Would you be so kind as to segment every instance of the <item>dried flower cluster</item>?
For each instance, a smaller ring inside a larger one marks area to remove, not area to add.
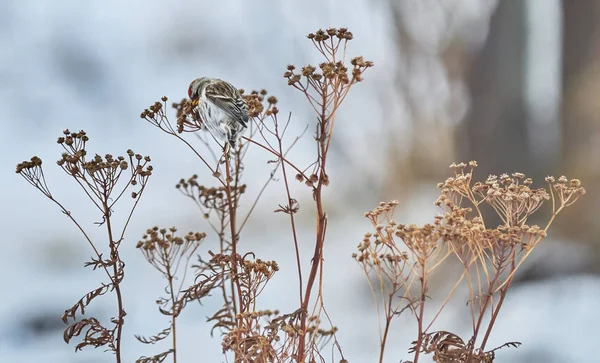
[[[117,362],[121,362],[121,339],[125,313],[120,285],[124,278],[124,263],[121,259],[119,250],[128,224],[153,171],[149,157],[140,155],[128,150],[126,156],[115,156],[107,154],[103,157],[96,154],[90,159],[86,148],[89,138],[85,131],[73,132],[64,129],[63,135],[56,142],[65,149],[57,163],[69,177],[74,179],[101,214],[102,220],[98,225],[105,225],[107,242],[105,247],[108,253],[102,253],[99,245],[92,240],[70,211],[53,196],[46,182],[42,168],[42,161],[38,156],[17,165],[16,171],[60,208],[63,213],[78,227],[94,252],[94,257],[84,265],[104,272],[109,281],[84,295],[78,302],[64,312],[62,319],[68,326],[64,332],[64,340],[68,343],[75,337],[82,336],[82,341],[76,345],[76,350],[80,350],[87,346],[96,347],[103,347],[115,353]],[[97,319],[93,317],[80,319],[77,315],[84,315],[86,308],[96,298],[113,291],[117,301],[118,310],[116,316],[110,319],[111,328],[107,328]],[[114,207],[125,193],[132,188],[137,188],[130,194],[135,202],[126,216],[123,228],[119,231],[114,228],[112,221]]]
[[[250,117],[261,119],[261,116],[266,109],[266,115],[269,116],[272,114],[277,114],[278,112],[276,105],[278,101],[275,96],[271,96],[267,97],[268,93],[267,90],[263,89],[259,91],[254,90],[249,94],[244,94],[244,90],[240,88],[240,92],[244,100],[248,106],[248,112]]]
[[[373,66],[373,62],[364,60],[361,56],[353,58],[349,63],[354,67],[350,75],[348,69],[344,62],[346,56],[345,52],[348,41],[353,39],[353,34],[345,28],[330,28],[326,30],[320,30],[307,36],[327,61],[319,64],[319,73],[316,67],[309,65],[302,67],[300,73],[295,73],[296,67],[290,64],[283,76],[288,79],[288,85],[292,86],[303,91],[307,91],[311,87],[318,92],[332,85],[334,89],[340,91],[348,85],[362,81],[362,75],[365,70]],[[306,83],[301,83],[304,76]],[[342,52],[340,59],[336,57]]]
[[[353,40],[353,35],[345,28],[330,28],[307,35],[316,48],[326,60],[318,65],[318,71],[316,66],[308,65],[302,67],[298,73],[294,65],[288,65],[284,77],[288,80],[288,84],[304,94],[318,116],[318,124],[315,137],[318,143],[318,154],[326,156],[330,143],[333,131],[335,116],[338,108],[345,99],[349,91],[353,85],[363,80],[363,75],[366,70],[373,66],[373,62],[365,60],[360,56],[354,58],[349,62],[353,69],[349,72],[346,62],[346,49],[348,41]],[[306,173],[301,172],[296,175],[296,179],[317,190],[322,185],[329,186],[329,177],[325,171],[326,160],[320,160],[312,166],[312,172]]]
[[[205,218],[209,217],[211,211],[215,211],[225,216],[227,212],[227,204],[228,204],[226,187],[208,187],[198,184],[198,175],[194,174],[193,176],[187,179],[182,179],[177,183],[176,188],[185,196],[193,200],[204,213]],[[246,191],[246,185],[245,184],[238,186],[233,186],[230,188],[236,202],[239,203],[240,198]]]
[[[174,226],[168,229],[161,228],[155,227],[148,229],[136,246],[142,253],[147,261],[164,275],[167,277],[170,275],[175,275],[177,271],[177,267],[181,260],[192,255],[202,240],[206,237],[206,233],[194,232],[190,232],[182,237],[176,235],[177,230]]]
[[[171,317],[170,326],[154,336],[149,337],[135,336],[139,341],[146,344],[153,344],[170,336],[172,337],[172,348],[150,357],[141,357],[136,361],[140,363],[161,362],[169,355],[173,354],[173,360],[177,361],[176,322],[183,306],[179,299],[181,287],[184,283],[189,261],[198,247],[201,241],[206,237],[206,233],[190,232],[183,237],[176,236],[177,230],[174,226],[168,229],[156,227],[148,229],[136,246],[142,253],[147,262],[160,272],[167,281],[166,290],[169,296],[159,298],[156,302],[159,306],[159,311],[163,314]],[[181,280],[179,286],[175,286],[175,280]],[[182,276],[179,276],[179,269],[183,270]]]
[[[436,362],[492,362],[497,348],[486,351],[485,346],[514,274],[523,262],[546,235],[550,224],[562,209],[573,204],[585,191],[577,179],[569,180],[563,176],[556,181],[553,177],[546,178],[550,188],[532,188],[533,181],[521,173],[504,174],[499,177],[490,175],[485,182],[473,182],[473,171],[477,164],[473,161],[469,163],[451,164],[454,175],[438,185],[442,192],[435,204],[445,209],[444,215],[436,216],[433,222],[422,226],[398,224],[392,217],[398,202],[383,203],[365,215],[371,222],[375,231],[367,233],[353,256],[368,276],[374,275],[379,281],[379,287],[371,286],[379,307],[383,312],[384,323],[381,338],[382,347],[380,357],[382,361],[388,332],[392,318],[407,309],[417,317],[418,337],[411,349],[416,363],[420,353],[433,353]],[[473,334],[466,345],[460,337],[448,332],[433,332],[429,329],[462,280],[467,281],[470,293],[467,299],[471,310]],[[428,288],[427,277],[445,261],[454,257],[464,270],[432,321],[427,326],[423,320]],[[546,200],[552,200],[552,217],[544,228],[526,223],[529,217],[538,210]],[[481,209],[483,205],[489,205],[501,219],[502,223],[494,228],[486,227]],[[491,321],[483,324],[484,316],[491,311]],[[474,345],[481,333],[483,337],[479,346]],[[502,346],[519,346],[515,341]],[[414,293],[413,285],[419,293]]]

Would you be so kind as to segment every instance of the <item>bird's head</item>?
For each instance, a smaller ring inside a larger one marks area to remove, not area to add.
[[[210,80],[210,79],[205,77],[201,77],[196,79],[192,81],[188,89],[188,95],[194,106],[198,105],[199,99],[205,87],[209,84]]]

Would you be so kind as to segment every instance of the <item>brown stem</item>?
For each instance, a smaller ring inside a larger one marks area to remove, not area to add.
[[[426,268],[427,258],[424,258],[422,263],[421,284],[421,292],[418,320],[418,335],[417,342],[415,348],[415,352],[414,363],[418,363],[419,358],[422,344],[423,342],[423,329],[424,309],[426,294],[427,293]]]
[[[292,199],[290,190],[289,186],[289,182],[287,177],[286,166],[282,158],[280,158],[281,162],[282,171],[288,202],[288,207],[294,243],[296,258],[299,282],[299,297],[301,305],[303,301],[303,284],[301,264],[300,257],[299,246],[296,229],[295,222]],[[283,151],[282,140],[279,134],[278,123],[275,119],[275,132],[278,142],[279,154],[283,157],[284,153]]]
[[[124,313],[122,297],[120,286],[120,281],[118,281],[119,275],[118,271],[120,259],[116,245],[113,239],[110,215],[110,210],[106,202],[107,198],[103,200],[104,213],[106,220],[106,226],[108,233],[109,243],[111,251],[111,257],[114,261],[113,266],[113,275],[110,277],[117,296],[118,310],[118,315],[117,332],[115,348],[116,362],[121,363],[121,341]]]
[[[227,277],[229,276],[225,274],[222,277],[223,284],[221,285],[225,306],[231,301],[233,308],[233,312],[231,315],[231,320],[234,321],[238,310],[237,300],[235,286],[233,279]],[[225,216],[222,212],[220,215],[220,228],[218,232],[219,237],[220,253],[224,255],[227,249],[225,238],[224,240],[226,225]],[[227,288],[227,282],[229,282],[231,291],[231,300],[228,299]]]
[[[171,272],[170,260],[169,260],[168,255],[165,259],[165,267],[169,286],[172,305],[172,313],[171,317],[172,321],[171,320],[172,328],[172,335],[173,357],[173,363],[177,363],[176,336],[176,308],[175,301],[176,303],[176,298],[173,286],[173,276]]]
[[[319,173],[319,179],[316,186],[313,190],[313,193],[317,208],[316,233],[316,237],[315,248],[312,260],[312,265],[305,292],[304,300],[301,307],[302,312],[301,325],[301,333],[299,339],[297,357],[297,361],[302,363],[304,358],[305,348],[306,323],[308,314],[308,307],[312,290],[322,258],[322,254],[324,243],[327,220],[327,217],[324,211],[322,203],[322,193],[323,181],[326,176],[325,170],[327,153],[326,146],[328,144],[327,139],[331,137],[331,133],[327,134],[326,111],[324,107],[321,113],[317,137],[318,147],[318,151],[320,156]]]
[[[496,283],[498,279],[499,275],[497,273],[493,281],[489,284],[488,289],[485,300],[483,305],[479,310],[479,316],[474,332],[472,340],[473,340],[473,345],[476,340],[482,323],[485,312],[489,303],[490,303],[493,293],[493,287]]]
[[[392,292],[389,296],[388,301],[388,305],[386,315],[386,324],[385,324],[383,337],[380,346],[380,350],[379,363],[383,362],[384,353],[386,345],[388,333],[390,328],[393,315],[391,314],[393,314],[391,310],[392,308],[392,304],[394,293]],[[392,291],[396,291],[394,288]]]
[[[291,162],[285,158],[283,154],[277,152],[257,142],[249,138],[243,136],[242,138],[247,141],[264,149],[283,161],[301,175],[306,178],[306,176],[303,171],[302,171],[296,166]]]
[[[477,338],[488,304],[492,301],[492,297],[494,292],[494,287],[498,281],[501,273],[501,269],[499,267],[496,271],[494,278],[488,285],[488,289],[485,300],[483,306],[479,310],[479,317],[476,324],[472,339],[471,340],[474,347],[476,342]],[[468,362],[472,357],[472,350],[469,354]],[[486,336],[491,332],[490,327],[488,327],[488,331],[486,332]],[[497,315],[497,310],[493,313]],[[513,266],[514,269],[514,263]]]
[[[482,342],[480,349],[484,351],[487,341],[490,335],[495,322],[512,281],[513,272],[516,270],[516,266],[515,262],[516,254],[514,247],[512,251],[511,262],[511,272],[510,276],[504,286],[500,292],[500,298],[493,312],[487,329]]]
[[[502,289],[500,298],[498,303],[495,308],[491,318],[490,320],[490,324],[489,324],[483,339],[482,341],[481,348],[480,346],[481,351],[484,351],[487,341],[491,333],[493,326],[498,315],[503,302],[508,291],[508,286],[509,288],[510,284],[506,284],[505,289],[504,288]]]
[[[243,304],[243,298],[240,284],[238,283],[237,264],[237,244],[236,219],[237,201],[234,201],[234,196],[232,195],[231,184],[230,159],[230,147],[228,145],[225,151],[225,162],[226,178],[225,182],[229,213],[229,221],[231,237],[232,252],[231,256],[232,272],[232,276],[231,280],[237,290],[238,296],[239,309],[238,313],[246,311],[246,307]],[[236,322],[238,329],[238,341],[240,338],[241,330],[239,329],[241,326],[241,320],[236,318]],[[238,362],[237,351],[234,361]],[[235,193],[237,193],[236,189]]]
[[[317,234],[314,253],[312,260],[312,265],[305,292],[304,300],[303,300],[301,308],[302,312],[301,325],[301,333],[299,337],[297,360],[299,362],[303,362],[305,350],[305,346],[306,324],[308,312],[308,306],[310,301],[311,291],[313,287],[321,260],[322,252],[323,248],[325,231],[327,219],[323,211],[321,199],[320,184],[315,191],[315,195],[317,206]]]

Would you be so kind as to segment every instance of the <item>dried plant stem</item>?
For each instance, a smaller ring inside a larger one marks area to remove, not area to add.
[[[450,300],[450,299],[464,278],[464,277],[469,275],[465,271],[461,276],[447,295],[446,299],[443,302],[438,310],[436,314],[432,319],[429,324],[425,329],[424,332],[428,332],[431,327],[437,319],[441,313],[444,308]]]
[[[115,354],[117,363],[121,363],[121,340],[123,320],[125,314],[123,305],[123,301],[120,286],[120,280],[118,268],[118,262],[120,258],[118,254],[118,247],[113,239],[111,221],[110,215],[111,211],[106,202],[108,199],[108,195],[104,195],[105,198],[103,202],[104,211],[104,215],[106,219],[106,225],[111,253],[111,259],[116,261],[113,265],[113,274],[111,277],[113,287],[114,287],[117,298],[118,312],[118,320],[116,324],[117,331],[116,342],[116,347]]]
[[[297,350],[295,357],[296,361],[303,362],[307,351],[306,342],[308,311],[312,290],[322,263],[323,251],[327,226],[327,216],[323,207],[322,188],[330,183],[326,172],[327,156],[333,133],[337,109],[344,100],[352,85],[362,80],[362,73],[374,63],[365,60],[361,57],[354,58],[351,62],[353,69],[350,76],[344,63],[345,59],[335,58],[340,45],[344,42],[344,51],[347,42],[353,38],[352,34],[344,28],[323,30],[307,35],[326,61],[318,65],[322,73],[316,73],[317,68],[309,65],[302,68],[299,73],[295,73],[295,66],[289,65],[288,70],[284,75],[288,80],[288,84],[302,92],[317,115],[316,139],[316,160],[308,168],[313,168],[310,178],[306,178],[304,172],[299,171],[298,178],[312,189],[312,194],[316,209],[316,236],[311,267],[304,293],[304,297],[300,309],[302,313],[300,320],[300,331]]]
[[[141,118],[146,120],[146,121],[162,130],[164,132],[175,137],[188,146],[191,151],[198,157],[209,171],[214,174],[216,171],[196,149],[192,144],[179,134],[170,122],[164,110],[165,110],[167,105],[163,99],[162,103],[158,102],[153,106],[160,105],[160,110],[155,114],[155,118],[149,117],[148,114],[143,114]],[[220,178],[216,178],[220,183],[221,185],[225,186],[225,184]]]
[[[275,119],[275,133],[278,144],[278,151],[280,156],[280,160],[286,193],[288,203],[287,208],[292,211],[294,207],[293,199],[291,195],[286,167],[284,160],[284,155],[282,143],[282,136],[279,132],[279,128],[276,115],[274,115]],[[295,252],[299,283],[299,300],[301,305],[303,302],[303,281],[301,263],[300,258],[299,245],[296,228],[295,217],[294,218],[295,213],[291,212],[289,213]],[[291,113],[287,122],[289,123],[291,117]]]
[[[388,304],[386,313],[385,324],[383,331],[383,336],[381,339],[380,346],[379,363],[383,363],[384,354],[388,336],[389,329],[390,329],[393,316],[391,312],[393,299],[396,289],[392,289],[392,291],[389,295],[388,300]]]
[[[492,300],[494,287],[498,280],[500,274],[496,274],[496,275],[492,282],[489,284],[487,293],[482,306],[480,306],[478,314],[478,318],[473,334],[473,343],[474,345],[479,333],[483,319],[487,310],[488,306]]]
[[[303,363],[303,358],[305,347],[305,339],[307,314],[311,293],[322,258],[323,246],[326,228],[327,218],[323,210],[321,198],[321,185],[318,185],[315,192],[315,196],[317,207],[317,231],[314,254],[313,253],[312,264],[310,273],[305,291],[305,296],[301,306],[301,308],[304,312],[301,319],[301,330],[302,332],[299,338],[298,355],[298,361]]]
[[[511,272],[509,276],[506,280],[503,285],[504,285],[500,290],[500,297],[498,303],[492,307],[492,315],[480,347],[481,350],[484,351],[487,342],[502,305],[507,294],[510,286],[512,282],[514,272],[516,271],[517,266],[515,262],[516,260],[516,252],[514,247],[511,252]],[[488,300],[492,298],[492,296],[488,296]],[[490,286],[493,287],[493,285]]]
[[[492,315],[486,329],[482,343],[479,350],[484,351],[485,346],[489,337],[505,297],[508,291],[512,277],[516,267],[515,263],[516,255],[515,248],[513,247],[510,253],[511,267],[511,272],[507,280],[502,283],[503,288],[500,289],[500,298],[497,304],[493,304],[493,297],[495,292],[498,291],[496,288],[503,270],[501,265],[497,267],[492,282],[488,281],[488,289],[485,295],[484,303],[479,309],[477,322],[475,326],[471,340],[471,344],[475,346],[485,314],[488,309],[488,305],[491,305],[491,311]],[[469,354],[471,358],[474,351],[472,349]],[[471,303],[473,304],[475,300],[471,299]]]
[[[174,276],[171,270],[170,258],[164,258],[165,262],[165,270],[167,278],[169,288],[169,292],[171,299],[172,306],[171,313],[171,331],[172,345],[173,363],[177,363],[177,332],[176,323],[177,317],[176,306],[177,296],[174,288],[173,283]]]
[[[305,173],[301,170],[294,164],[287,159],[286,160],[285,156],[256,141],[252,139],[245,137],[241,137],[245,140],[255,145],[256,145],[269,152],[284,162],[291,167],[298,173],[304,177],[306,177]]]
[[[419,309],[417,318],[418,332],[417,338],[416,349],[414,359],[414,363],[418,363],[419,358],[423,341],[424,334],[423,325],[425,306],[426,297],[427,291],[427,258],[425,257],[422,261],[418,261],[421,266],[420,283],[421,290],[420,292],[419,305]]]
[[[70,211],[69,211],[59,202],[50,195],[47,195],[48,198],[58,206],[61,210],[76,226],[82,234],[91,247],[99,261],[101,259],[101,255],[96,247],[87,234],[83,228],[76,220],[72,215]],[[106,266],[103,263],[102,267],[112,282],[112,277]]]
[[[316,236],[315,247],[313,256],[311,269],[305,291],[304,299],[301,306],[303,313],[300,326],[301,332],[299,339],[297,357],[298,362],[303,362],[305,349],[305,345],[306,323],[308,315],[308,306],[310,301],[311,293],[317,274],[317,272],[322,261],[322,255],[327,223],[327,217],[324,211],[322,201],[322,193],[323,181],[326,177],[325,170],[326,157],[325,140],[319,141],[320,163],[320,174],[318,183],[313,192],[316,205]],[[319,125],[321,133],[317,137],[318,141],[325,133],[326,127],[325,122],[320,122]],[[325,115],[321,114],[322,120],[325,120]],[[331,134],[327,135],[330,139]]]
[[[508,292],[508,288],[510,287],[511,280],[505,285],[506,289],[502,289],[499,300],[492,310],[492,316],[491,318],[480,347],[481,350],[484,351],[488,339],[490,335],[495,322],[500,311],[502,305]],[[512,280],[512,278],[509,279]]]
[[[236,297],[235,293],[237,289],[238,309],[234,309],[235,313],[245,312],[247,307],[244,306],[241,288],[238,280],[237,243],[236,222],[237,198],[234,199],[232,191],[231,181],[232,181],[230,165],[231,161],[230,156],[230,148],[224,152],[225,164],[225,169],[226,173],[225,188],[227,198],[229,217],[229,224],[231,236],[231,263],[232,275],[231,279],[232,287],[233,300],[236,301]],[[241,336],[241,319],[235,319],[238,329],[238,340]]]

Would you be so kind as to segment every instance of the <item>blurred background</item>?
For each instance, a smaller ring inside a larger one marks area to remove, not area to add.
[[[370,226],[362,214],[384,200],[399,199],[398,222],[427,223],[435,213],[436,183],[447,178],[452,161],[478,160],[477,178],[519,170],[541,183],[547,174],[581,179],[589,193],[560,216],[547,239],[526,262],[505,304],[489,347],[519,340],[523,347],[498,351],[497,362],[600,362],[596,352],[600,321],[599,236],[600,164],[600,0],[323,0],[246,2],[129,0],[78,1],[6,0],[0,1],[0,203],[4,208],[0,246],[0,362],[111,362],[113,357],[91,349],[75,354],[62,340],[61,313],[105,277],[82,267],[92,252],[71,223],[51,203],[13,172],[17,163],[34,155],[42,157],[51,190],[95,237],[101,238],[103,231],[92,224],[100,219],[80,190],[54,164],[62,152],[55,140],[65,128],[88,131],[91,152],[122,154],[129,148],[152,157],[155,172],[129,230],[122,253],[126,262],[125,297],[126,313],[125,361],[159,352],[165,346],[144,346],[132,339],[134,334],[153,335],[168,325],[153,303],[164,287],[159,275],[146,264],[133,246],[148,226],[178,226],[181,231],[208,229],[199,212],[173,188],[178,179],[200,173],[202,182],[212,183],[199,162],[184,146],[138,118],[141,111],[165,94],[176,102],[185,96],[190,80],[200,76],[219,77],[247,90],[265,88],[280,99],[280,110],[293,113],[290,135],[296,136],[316,121],[302,95],[289,87],[282,76],[287,64],[304,65],[321,61],[305,34],[321,28],[346,26],[355,34],[348,55],[362,55],[376,65],[365,74],[365,81],[354,88],[339,114],[330,165],[332,188],[327,189],[329,220],[325,278],[325,300],[349,362],[374,362],[378,348],[377,323],[369,288],[351,254]],[[262,259],[276,259],[283,267],[262,296],[262,307],[293,311],[297,304],[294,256],[286,217],[271,212],[284,200],[281,181],[274,181],[243,235],[243,249],[255,251]],[[223,362],[218,336],[211,339],[205,317],[220,305],[217,299],[186,311],[181,318],[180,355],[183,361]],[[396,322],[387,362],[403,360],[416,331],[408,318]],[[269,174],[268,155],[251,149],[247,166],[248,194],[257,193]],[[469,333],[468,311],[459,299],[438,322],[439,329]],[[307,212],[301,223],[302,252],[308,267],[314,235],[314,218]],[[293,158],[306,165],[314,159],[311,128],[293,151]],[[112,298],[93,302],[90,313],[105,320],[113,315]],[[301,184],[293,187],[303,211],[310,210],[311,196]]]

